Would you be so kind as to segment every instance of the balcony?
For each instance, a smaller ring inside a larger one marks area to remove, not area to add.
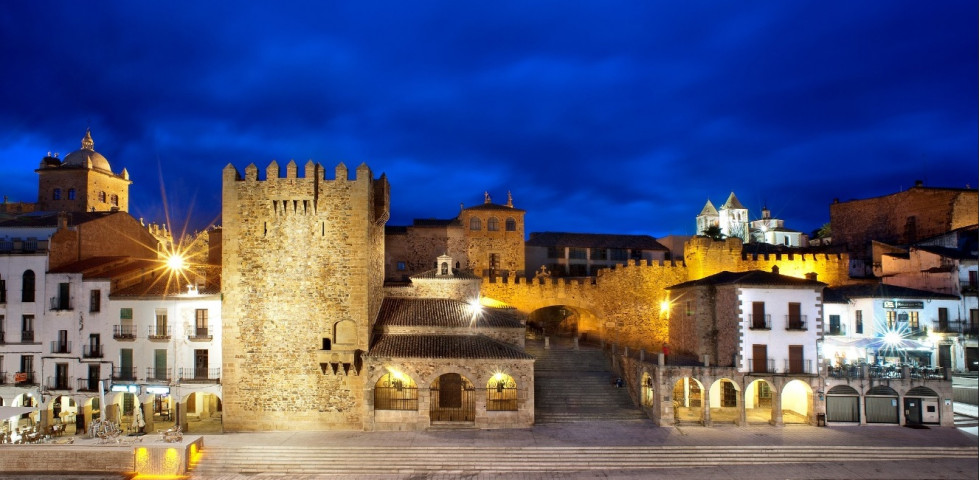
[[[113,325],[113,338],[119,340],[135,340],[136,336],[136,327],[133,325]]]
[[[825,333],[828,335],[837,336],[843,336],[847,335],[846,326],[844,325],[834,325],[830,324],[829,330]]]
[[[103,390],[108,393],[109,389],[109,383],[108,379],[88,378],[76,378],[77,386],[77,391],[82,392],[98,392],[98,386],[100,379],[103,383]]]
[[[83,346],[83,358],[102,358],[103,354],[102,345],[90,345],[92,344]]]
[[[169,383],[172,377],[172,369],[168,368],[164,368],[146,367],[146,380],[148,381]]]
[[[786,323],[786,330],[791,331],[802,331],[807,330],[807,317],[804,315],[794,316],[796,315],[785,315]]]
[[[814,374],[812,367],[812,359],[801,359],[794,361],[786,359],[784,363],[784,373],[789,374],[799,374],[810,375]]]
[[[51,344],[51,354],[70,354],[72,350],[72,342],[52,341]]]
[[[6,344],[5,337],[5,332],[4,330],[0,330],[0,345],[2,345]]]
[[[34,343],[35,333],[33,330],[23,330],[21,333],[21,343],[28,344]]]
[[[157,325],[155,326],[150,326],[148,329],[148,333],[147,338],[152,341],[166,341],[170,340],[171,336],[171,327],[167,325]]]
[[[73,310],[72,301],[71,303],[70,298],[51,297],[49,301],[50,301],[50,311],[68,311]]]
[[[15,385],[19,386],[36,385],[36,381],[34,372],[15,372],[13,375],[13,380]]]
[[[220,368],[181,368],[179,371],[179,383],[220,383]]]
[[[48,390],[52,390],[71,391],[71,382],[69,378],[63,377],[50,376],[45,379],[44,388]]]
[[[748,358],[748,368],[750,373],[775,373],[775,360],[771,358],[758,358],[756,359]]]
[[[125,381],[132,382],[136,380],[136,368],[134,367],[127,368],[115,367],[112,371],[112,381]]]
[[[771,330],[771,315],[769,314],[759,315],[749,314],[749,329],[754,330]]]
[[[213,340],[213,336],[210,328],[197,328],[188,333],[188,340],[193,341],[209,341]]]

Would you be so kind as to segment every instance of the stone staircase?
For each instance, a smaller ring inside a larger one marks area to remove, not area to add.
[[[549,349],[545,349],[540,341],[527,341],[526,351],[536,357],[535,368],[535,424],[587,421],[634,421],[648,419],[629,397],[627,388],[616,388],[613,382],[614,378],[608,368],[608,364],[600,348],[592,345],[581,345],[576,351],[570,341],[558,338],[552,340]]]
[[[771,464],[803,464],[863,460],[876,462],[918,460],[938,458],[975,458],[979,451],[976,447],[820,446],[668,446],[550,447],[440,446],[409,447],[405,446],[376,446],[350,447],[333,445],[329,446],[244,446],[204,447],[203,461],[190,472],[193,478],[219,478],[237,474],[241,475],[260,474],[290,476],[323,474],[344,476],[359,475],[473,475],[483,473],[505,474],[524,473],[557,473],[610,471],[621,472],[669,468]]]

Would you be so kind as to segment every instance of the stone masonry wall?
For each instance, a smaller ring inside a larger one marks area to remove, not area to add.
[[[386,179],[373,180],[367,166],[358,167],[355,180],[349,180],[345,165],[337,166],[335,180],[325,180],[322,166],[307,162],[304,177],[298,177],[295,162],[288,163],[284,179],[275,161],[266,169],[266,179],[258,180],[258,168],[250,164],[243,179],[231,164],[224,169],[222,254],[223,258],[223,334],[224,426],[227,431],[357,429],[363,428],[363,377],[358,374],[360,354],[368,349],[368,333],[382,301],[383,261],[383,227],[389,205]],[[319,362],[323,339],[331,339],[332,354],[339,362],[354,365],[349,376],[324,374]]]
[[[460,268],[465,269],[469,268],[466,258],[465,240],[462,228],[457,226],[427,226],[421,227],[409,226],[404,234],[388,235],[385,240],[385,267],[388,280],[397,281],[402,281],[407,277],[433,269],[438,256],[447,254],[460,264]],[[397,270],[398,262],[404,262],[406,268],[402,271]]]

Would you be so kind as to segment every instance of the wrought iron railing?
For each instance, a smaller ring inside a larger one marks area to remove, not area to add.
[[[490,387],[486,389],[487,399],[486,407],[487,411],[518,411],[518,389],[514,387]]]
[[[109,383],[108,379],[90,378],[77,378],[77,390],[84,392],[97,392],[98,390],[99,381],[102,380],[103,384],[103,389],[108,392],[109,388]]]
[[[35,385],[36,383],[35,376],[34,372],[15,372],[13,375],[13,380],[15,384],[20,385]]]
[[[393,410],[418,411],[418,388],[405,386],[400,387],[390,386],[375,386],[374,391],[374,410]]]
[[[136,367],[129,367],[125,368],[121,367],[114,367],[112,371],[112,381],[135,381],[136,377]]]
[[[146,367],[146,379],[149,381],[164,381],[169,382],[172,376],[172,368],[166,368]]]
[[[113,338],[123,340],[134,340],[136,337],[136,327],[133,325],[113,325]]]
[[[775,373],[775,360],[771,358],[748,358],[748,368],[750,373]]]
[[[51,390],[71,390],[71,379],[66,377],[50,376],[46,377],[44,385],[46,389]]]
[[[21,335],[21,343],[34,343],[35,334],[34,330],[22,330]]]
[[[749,314],[749,328],[753,330],[771,330],[771,315],[769,314],[759,315]]]
[[[220,382],[220,368],[180,368],[178,373],[180,382],[185,383],[215,383]]]
[[[51,344],[51,353],[58,354],[66,354],[71,353],[72,347],[72,342],[52,341]]]
[[[785,315],[786,323],[786,330],[807,330],[807,315]]]
[[[188,339],[192,341],[209,341],[213,339],[212,331],[210,327],[206,328],[195,328],[191,330],[188,334]]]
[[[102,358],[103,354],[102,349],[102,345],[98,344],[97,345],[89,344],[83,346],[83,358]]]
[[[148,327],[148,340],[169,340],[171,336],[171,327],[168,325],[156,325]]]
[[[790,359],[785,359],[783,372],[790,374],[813,374],[812,365],[812,359],[802,359],[794,361]]]

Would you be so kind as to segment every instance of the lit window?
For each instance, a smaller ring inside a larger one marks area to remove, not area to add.
[[[515,219],[511,218],[507,218],[505,222],[505,227],[506,231],[516,231],[516,223]]]
[[[397,270],[400,271],[405,271],[406,269],[406,262],[402,261],[398,261],[400,262],[397,262]]]
[[[69,189],[68,192],[68,200],[75,200],[76,196],[76,190],[74,189]]]
[[[118,195],[114,195],[111,195],[111,205],[115,206],[119,206],[119,199]]]
[[[478,217],[474,217],[470,219],[470,230],[476,231],[481,230],[482,226],[481,225],[481,221]]]
[[[490,231],[498,231],[499,229],[498,223],[498,219],[494,217],[490,217],[487,222],[487,230]]]
[[[60,188],[57,188],[53,190],[52,196],[53,200],[60,200],[61,198],[61,194],[62,192]]]
[[[106,193],[107,192],[102,191],[98,193],[98,200],[102,203],[106,203],[106,198],[107,200]]]

